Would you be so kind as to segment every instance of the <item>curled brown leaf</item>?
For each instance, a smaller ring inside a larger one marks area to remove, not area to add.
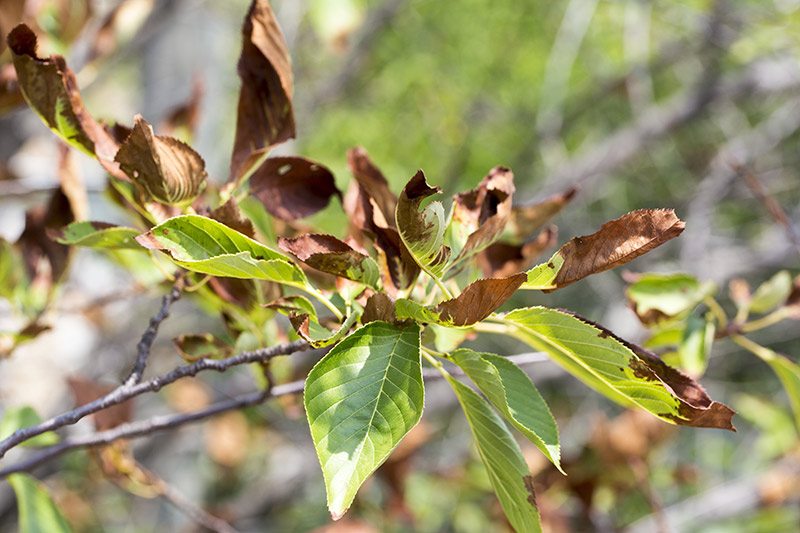
[[[495,241],[502,233],[510,217],[512,206],[512,197],[515,190],[512,171],[503,167],[494,167],[475,189],[455,196],[453,207],[453,226],[460,228],[459,232],[465,240],[457,257],[452,263],[456,264],[481,251]]]
[[[48,58],[40,58],[37,54],[37,36],[27,25],[20,24],[8,34],[7,43],[11,51],[20,89],[29,104],[49,127],[63,136],[68,135],[65,140],[96,157],[106,170],[117,178],[126,179],[114,160],[118,145],[104,127],[92,118],[84,106],[79,92],[75,75],[67,66],[62,56],[55,55]]]
[[[390,191],[388,181],[372,162],[363,148],[353,148],[348,153],[348,163],[357,183],[349,191],[344,203],[352,227],[351,232],[357,241],[363,234],[372,239],[381,254],[380,262],[385,287],[389,290],[405,289],[415,282],[420,273],[420,268],[403,242],[395,226],[395,212],[397,204],[397,197]]]
[[[316,162],[300,157],[276,157],[267,159],[254,173],[250,180],[250,190],[273,216],[282,220],[291,221],[309,216],[325,208],[333,196],[341,198],[341,192],[336,188],[334,176],[328,168]]]
[[[276,145],[295,137],[295,123],[292,105],[293,81],[290,58],[285,40],[268,0],[253,0],[244,21],[242,31],[243,43],[238,65],[238,72],[242,82],[238,102],[236,131],[229,178],[235,182],[242,178],[262,155]]]
[[[155,135],[151,126],[142,117],[137,115],[132,132],[120,147],[115,159],[130,180],[147,194],[146,200],[152,200],[169,205],[184,205],[192,202],[202,192],[206,185],[207,175],[202,157],[189,146],[175,138]]]
[[[395,305],[391,298],[386,293],[378,292],[373,294],[367,299],[361,319],[362,324],[366,324],[375,321],[382,321],[392,323],[396,322]]]
[[[557,254],[564,260],[554,280],[554,284],[558,289],[593,274],[605,271],[629,262],[679,235],[685,227],[684,222],[678,218],[673,209],[642,209],[627,214],[606,223],[596,232],[591,235],[576,237],[561,247]]]
[[[376,264],[370,257],[355,250],[349,245],[333,236],[324,234],[305,234],[291,239],[281,237],[278,242],[280,248],[296,257],[311,267],[326,273],[371,285],[375,285],[379,278]]]

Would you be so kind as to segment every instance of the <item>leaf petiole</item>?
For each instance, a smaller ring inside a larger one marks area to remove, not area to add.
[[[750,333],[776,324],[787,318],[787,308],[782,307],[758,319],[742,324],[739,330],[744,333]]]
[[[315,288],[309,285],[301,287],[302,290],[317,300],[329,310],[340,321],[345,318],[336,306],[320,292]]]

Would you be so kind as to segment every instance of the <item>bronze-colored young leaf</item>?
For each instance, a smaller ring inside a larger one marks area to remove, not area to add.
[[[634,211],[606,223],[596,232],[591,235],[576,237],[564,245],[548,261],[528,271],[528,281],[521,287],[525,289],[553,290],[566,286],[590,275],[608,270],[629,262],[679,235],[684,229],[684,222],[678,218],[672,209],[643,209]]]
[[[268,0],[253,0],[244,21],[242,32],[243,43],[238,65],[238,72],[242,82],[238,102],[236,131],[230,171],[230,180],[238,180],[245,175],[262,155],[274,146],[295,136],[295,124],[292,104],[293,82],[290,58],[285,40]]]
[[[190,203],[205,189],[207,175],[202,157],[186,144],[174,138],[155,135],[151,126],[142,117],[137,115],[132,133],[122,144],[115,158],[126,175],[142,190],[146,193],[146,200],[151,200],[170,205],[185,205]]]
[[[48,58],[37,57],[37,36],[27,25],[21,24],[8,33],[7,42],[11,51],[20,89],[32,109],[38,114],[48,127],[68,143],[80,149],[92,157],[96,157],[106,170],[117,177],[124,177],[117,164],[113,161],[118,145],[107,131],[93,119],[84,106],[80,96],[75,75],[67,66],[62,56],[55,55]]]
[[[557,228],[551,225],[541,230],[537,236],[522,244],[514,244],[507,242],[496,242],[487,247],[478,257],[478,262],[486,277],[499,277],[508,276],[514,273],[523,272],[530,268],[538,257],[547,249],[555,245],[557,238]]]
[[[514,238],[522,241],[527,240],[538,231],[562,210],[575,196],[578,188],[571,187],[566,190],[548,197],[543,200],[529,204],[517,205],[512,208],[507,230]]]
[[[362,283],[372,287],[377,287],[380,277],[378,266],[373,259],[355,250],[346,243],[330,235],[320,234],[306,234],[292,239],[280,238],[278,243],[281,249],[290,253],[311,267],[324,272]]]
[[[515,190],[512,171],[503,167],[494,167],[475,189],[455,196],[449,238],[453,253],[459,252],[453,262],[453,266],[483,250],[500,237],[509,219],[512,206],[512,197]]]
[[[433,188],[428,185],[424,173],[420,170],[411,179],[403,190],[398,200],[396,211],[396,224],[401,237],[404,243],[422,269],[434,276],[440,277],[446,266],[450,256],[450,249],[443,244],[446,225],[446,217],[443,205],[437,201],[431,202],[420,212],[420,208],[423,200],[440,192],[439,188]]]
[[[49,288],[60,280],[66,271],[71,253],[70,247],[59,243],[50,238],[49,232],[57,231],[72,222],[74,218],[71,205],[63,191],[59,188],[55,192],[46,206],[38,206],[26,212],[25,219],[25,227],[17,242],[20,247],[29,278],[34,281],[37,286]],[[43,261],[48,265],[43,268]]]
[[[341,192],[336,188],[334,176],[328,168],[316,162],[300,157],[276,157],[267,159],[254,173],[250,179],[250,190],[273,216],[282,220],[291,221],[309,216],[325,208],[333,196],[341,198]]]

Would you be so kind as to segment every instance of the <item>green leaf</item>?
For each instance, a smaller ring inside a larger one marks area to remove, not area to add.
[[[707,368],[708,360],[713,343],[716,330],[715,324],[713,320],[707,320],[701,316],[691,316],[686,322],[686,326],[683,335],[682,340],[678,348],[678,354],[681,362],[680,365],[690,376],[702,376]]]
[[[759,357],[769,365],[777,375],[782,384],[785,391],[789,398],[792,409],[794,413],[795,421],[798,431],[800,431],[800,365],[786,357],[770,349],[757,344],[751,341],[745,337],[735,336],[734,340],[741,345]]]
[[[7,408],[0,422],[0,440],[5,439],[17,430],[41,423],[42,420],[33,408],[29,406],[15,407]],[[21,446],[33,446],[37,447],[53,445],[59,441],[58,435],[53,432],[47,432],[23,442]]]
[[[176,264],[191,271],[224,277],[267,280],[301,288],[305,288],[308,282],[302,271],[284,255],[214,220],[196,215],[184,215],[169,219],[155,227],[150,231],[137,237],[137,241],[146,248],[164,250]]]
[[[628,213],[604,224],[598,231],[590,235],[575,237],[560,248],[547,263],[541,264],[528,271],[528,279],[522,289],[553,290],[566,286],[590,275],[608,270],[627,263],[679,235],[684,230],[684,224],[671,209],[643,209]]]
[[[539,448],[550,461],[563,473],[560,464],[560,450],[557,426],[548,406],[528,376],[512,362],[500,356],[487,353],[480,353],[467,349],[457,349],[450,357],[478,387],[503,416],[509,422]]]
[[[51,237],[61,244],[110,249],[134,249],[141,250],[141,246],[135,240],[141,231],[131,228],[117,226],[108,223],[91,221],[80,221],[72,223],[58,231],[52,232]]]
[[[7,479],[16,494],[19,518],[19,533],[50,533],[71,532],[70,526],[50,497],[43,485],[33,478],[25,474],[11,474]]]
[[[625,406],[636,405],[671,424],[732,429],[731,420],[734,412],[723,404],[711,400],[699,384],[665,364],[657,356],[619,338],[606,329],[569,313],[541,307],[532,307],[512,311],[503,318],[512,328],[511,333],[534,348],[547,352],[553,360],[586,384],[611,399]]]
[[[424,394],[421,370],[419,325],[394,325],[383,322],[372,322],[355,331],[336,346],[309,373],[306,383],[304,401],[313,440],[322,468],[328,496],[328,506],[334,519],[340,518],[350,506],[360,486],[385,460],[406,434],[418,423],[423,410]]]
[[[402,240],[420,267],[432,276],[440,278],[446,267],[450,256],[450,249],[444,245],[444,236],[447,225],[445,211],[441,202],[435,201],[431,202],[420,212],[421,205],[424,199],[440,192],[439,188],[432,188],[427,184],[423,171],[418,171],[407,184],[399,197],[396,209],[396,223]]]
[[[626,288],[626,294],[640,320],[645,324],[651,324],[684,315],[690,311],[706,297],[716,292],[716,285],[710,282],[701,284],[696,278],[687,274],[678,273],[672,274],[664,274],[648,273],[640,276]]]
[[[759,286],[753,295],[750,305],[750,310],[755,313],[763,314],[768,312],[783,304],[789,296],[792,290],[793,286],[792,278],[788,271],[780,271],[771,278]]]
[[[517,443],[502,420],[491,408],[487,402],[470,388],[449,376],[445,376],[454,390],[468,421],[480,456],[506,516],[516,531],[523,533],[542,531],[532,483],[533,479]]]
[[[318,321],[316,310],[311,302],[305,297],[298,295],[289,295],[277,299],[265,305],[266,308],[273,309],[287,316],[298,314],[305,314],[310,316],[314,321]]]

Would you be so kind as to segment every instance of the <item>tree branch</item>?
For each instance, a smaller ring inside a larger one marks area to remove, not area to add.
[[[286,355],[309,348],[308,342],[303,341],[296,341],[248,352],[244,352],[232,357],[220,360],[204,359],[191,364],[181,366],[164,375],[139,383],[121,386],[102,397],[36,425],[18,430],[0,443],[0,458],[13,447],[35,436],[75,423],[89,415],[123,402],[147,392],[156,392],[165,386],[185,377],[195,376],[199,372],[207,370],[224,371],[234,366],[255,362],[262,362],[280,355]]]
[[[148,326],[141,338],[137,346],[137,356],[132,370],[128,377],[124,382],[124,386],[131,386],[140,382],[143,376],[151,350],[154,341],[157,335],[160,324],[169,316],[169,309],[173,303],[179,299],[184,286],[185,275],[182,271],[177,276],[171,291],[163,297],[161,307],[156,315],[151,318]]]
[[[269,399],[282,396],[301,393],[304,389],[305,379],[273,386],[269,389],[239,395],[212,405],[204,409],[188,413],[157,416],[146,420],[123,424],[112,429],[70,439],[64,439],[58,444],[46,448],[26,459],[0,470],[0,480],[11,474],[28,471],[65,453],[75,449],[106,445],[118,440],[140,437],[159,431],[176,428],[191,423],[203,420],[225,412],[261,404]],[[197,363],[180,368],[194,367],[200,363],[207,368],[221,371],[232,366],[230,362],[236,360],[238,364],[264,360],[256,357],[254,352],[249,352],[224,360],[202,360]],[[539,352],[530,352],[506,358],[520,365],[546,361],[548,356]],[[423,372],[426,380],[442,379],[438,371],[434,373]],[[305,343],[298,341],[258,352],[263,352],[293,345],[302,347]],[[283,354],[274,353],[269,357]],[[453,375],[461,375],[456,371]]]

